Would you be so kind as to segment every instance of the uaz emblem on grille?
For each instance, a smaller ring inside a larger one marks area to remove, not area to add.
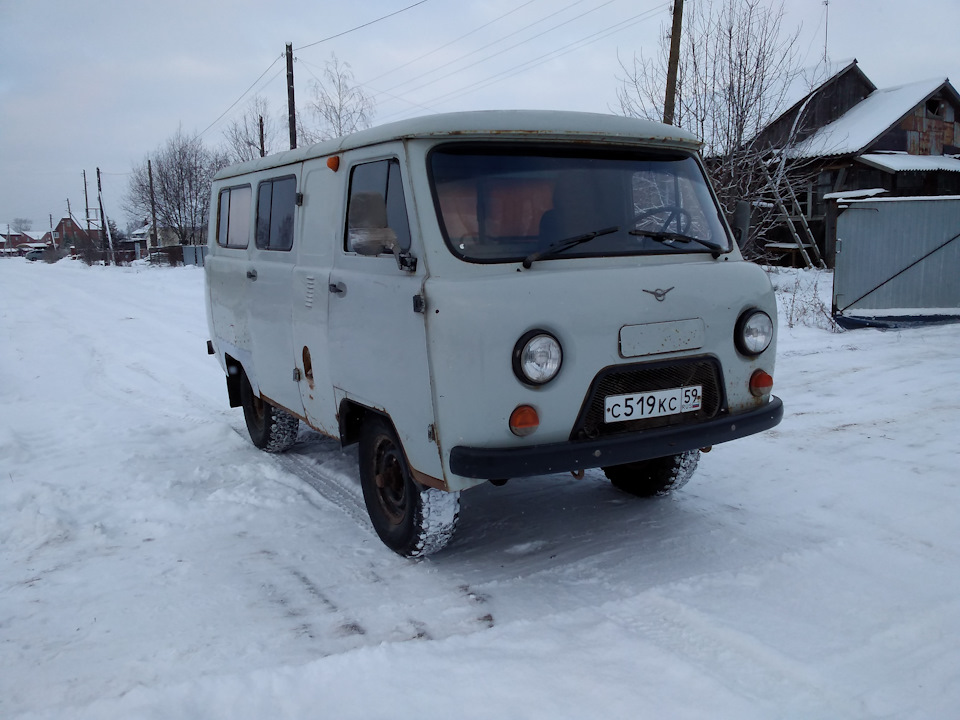
[[[647,290],[645,289],[642,291],[653,295],[658,302],[663,302],[667,293],[671,291],[675,286],[665,289]]]

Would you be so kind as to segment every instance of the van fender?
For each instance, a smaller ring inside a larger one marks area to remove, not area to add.
[[[340,402],[337,417],[339,428],[341,446],[345,447],[358,442],[363,424],[366,418],[372,415],[377,415],[390,424],[396,435],[396,427],[385,409],[364,405],[344,396]],[[445,491],[451,490],[446,481],[421,472],[412,466],[407,457],[407,464],[414,479],[422,485]]]

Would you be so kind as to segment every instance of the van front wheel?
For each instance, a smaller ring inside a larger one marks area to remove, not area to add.
[[[296,441],[299,427],[299,419],[255,395],[246,374],[241,372],[240,392],[245,421],[251,440],[256,447],[271,453],[281,453],[291,448]]]
[[[360,437],[359,456],[361,486],[367,510],[375,530],[385,545],[404,557],[426,556],[441,549],[452,539],[459,513],[459,493],[443,491],[421,485],[412,476],[401,444],[389,422],[380,416],[369,415],[364,422]]]
[[[641,497],[649,497],[666,495],[686,484],[694,473],[698,465],[700,454],[700,450],[692,450],[674,455],[615,466],[603,467],[604,473],[614,486],[623,491]]]

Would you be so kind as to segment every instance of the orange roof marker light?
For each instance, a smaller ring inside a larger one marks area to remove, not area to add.
[[[332,156],[327,158],[326,163],[329,169],[337,173],[340,165],[340,156]]]

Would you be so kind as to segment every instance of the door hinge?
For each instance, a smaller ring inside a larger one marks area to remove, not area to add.
[[[424,295],[418,294],[413,296],[413,309],[415,313],[423,314],[425,311],[425,307],[426,305]]]
[[[297,194],[296,192],[296,205],[298,206],[302,206],[304,201],[304,196],[302,192],[298,192]]]
[[[432,423],[428,427],[428,441],[436,443],[436,434],[435,427]]]
[[[292,375],[293,379],[294,382],[298,382],[301,380],[302,376],[300,368],[294,368],[293,371]]]

